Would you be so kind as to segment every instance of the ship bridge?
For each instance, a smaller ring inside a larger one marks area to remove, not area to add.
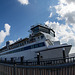
[[[47,26],[37,25],[38,26],[33,26],[31,29],[33,35],[37,34],[41,32],[43,32],[49,34],[53,37],[55,37],[55,33],[53,29],[52,29]]]

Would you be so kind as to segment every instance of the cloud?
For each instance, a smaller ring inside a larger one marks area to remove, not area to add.
[[[2,30],[0,32],[0,44],[3,42],[6,36],[10,35],[10,30],[11,26],[9,24],[5,24],[5,28],[4,26],[5,30],[6,31]]]
[[[45,24],[49,26],[53,29],[55,30],[56,34],[56,40],[60,40],[61,43],[67,43],[72,45],[72,49],[71,49],[70,53],[74,53],[73,52],[75,53],[74,49],[75,51],[75,0],[59,0],[57,5],[53,6],[50,6],[49,9],[51,9],[55,10],[53,9],[57,10],[51,13],[55,13],[56,11],[57,17],[54,18],[58,18],[56,19],[60,22],[52,22],[46,21]],[[61,22],[63,19],[65,22],[65,24],[61,24]],[[62,20],[60,21],[58,20]]]
[[[69,24],[74,26],[75,24],[75,0],[59,0],[59,1],[58,5],[55,6],[56,12],[60,18],[58,19],[62,20],[60,19],[65,19],[65,23]]]
[[[10,44],[10,45],[18,41],[21,41],[22,39],[23,38],[19,38],[16,40],[9,40]]]
[[[11,26],[9,24],[5,24],[5,30],[6,30],[5,34],[7,35],[11,34],[9,33],[10,29]]]
[[[27,0],[18,0],[21,4],[26,5],[30,4],[29,3],[29,1]]]
[[[65,0],[69,3],[75,3],[75,0]]]
[[[9,39],[10,45],[14,43],[16,41],[10,40]]]
[[[52,7],[53,6],[48,7],[51,9]]]
[[[50,17],[51,18],[53,14],[51,11],[49,18]]]
[[[50,27],[50,28],[54,29],[55,33],[56,31],[56,36],[55,40],[60,40],[61,43],[67,43],[72,45],[74,47],[72,49],[74,49],[75,46],[75,34],[73,30],[73,28],[72,28],[68,25],[61,24],[57,22],[51,22],[47,21],[44,23]],[[70,54],[71,53],[75,51],[74,50],[71,50]]]

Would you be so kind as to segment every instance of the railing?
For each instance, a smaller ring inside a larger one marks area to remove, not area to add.
[[[0,75],[75,75],[75,63],[73,64],[74,63],[68,64],[70,63],[66,64],[57,65],[53,66],[55,65],[51,66],[38,66],[40,65],[34,66],[30,66],[16,65],[4,64],[0,64]]]
[[[28,62],[30,61],[26,62],[20,62],[22,63],[18,62],[12,62],[14,63],[10,62],[6,62],[2,61],[0,64],[0,75],[75,75],[75,57],[71,57],[71,58],[60,59],[52,60],[48,60],[40,61],[39,65],[38,62]]]
[[[23,61],[19,62],[13,61],[5,61],[7,60],[3,61],[3,60],[0,61],[1,63],[14,64],[20,65],[21,63],[21,65],[30,66],[37,66],[35,65],[45,66],[56,65],[68,63],[74,63],[75,61],[75,57],[67,57],[65,58],[57,58],[44,60],[39,61],[41,60],[37,61]]]

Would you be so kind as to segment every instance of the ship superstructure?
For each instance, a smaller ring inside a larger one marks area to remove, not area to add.
[[[54,58],[59,58],[59,57],[63,58],[65,55],[65,57],[69,55],[68,54],[71,48],[71,45],[65,44],[60,44],[60,41],[56,41],[54,40],[55,38],[55,34],[54,30],[45,25],[45,26],[38,24],[40,25],[32,26],[30,30],[31,34],[30,33],[29,38],[27,38],[21,39],[12,44],[11,45],[9,41],[6,42],[6,46],[0,49],[0,59],[3,60],[13,60],[17,61],[26,60],[24,61],[31,60],[36,60],[37,55],[39,54],[40,58],[40,60]]]

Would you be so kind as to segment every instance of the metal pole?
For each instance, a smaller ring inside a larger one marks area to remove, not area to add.
[[[13,71],[13,75],[17,75],[15,74],[15,70],[16,64],[14,60]]]
[[[66,60],[65,57],[66,59],[65,52],[65,48],[63,48],[63,58],[65,63],[66,61]]]
[[[37,64],[40,65],[40,53],[37,53]]]

